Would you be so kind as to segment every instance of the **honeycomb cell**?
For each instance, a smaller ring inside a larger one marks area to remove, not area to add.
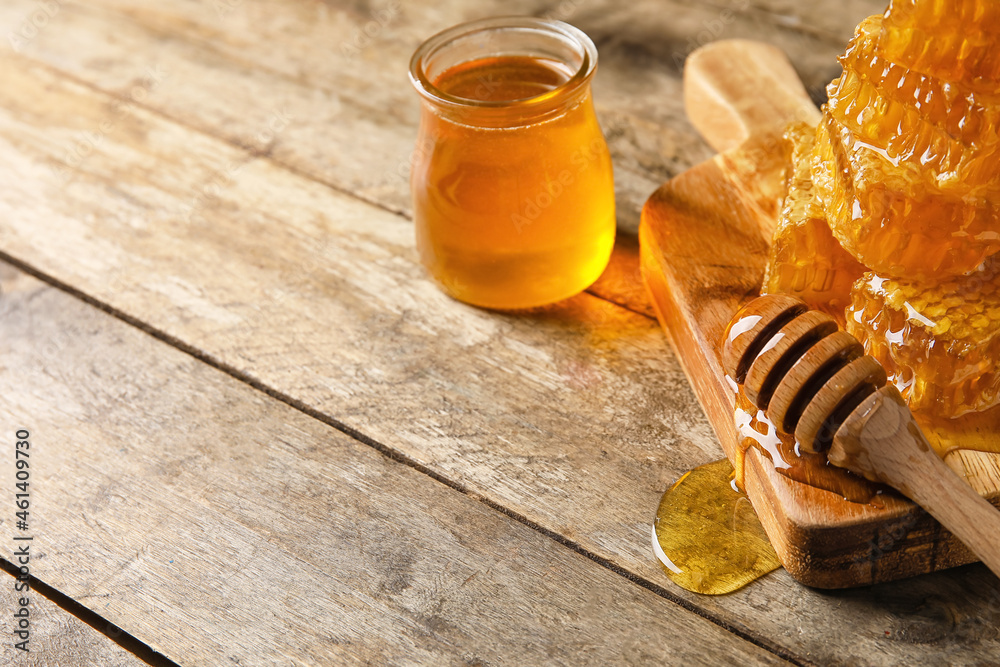
[[[866,269],[840,246],[830,231],[823,208],[816,195],[812,180],[812,155],[815,139],[815,129],[803,123],[796,123],[789,127],[784,136],[792,146],[792,167],[789,174],[788,191],[772,242],[762,293],[768,294],[783,293],[797,296],[813,308],[827,312],[843,324],[846,307],[850,304],[851,285]]]
[[[879,275],[929,282],[945,277],[974,271],[987,257],[1000,249],[1000,208],[990,199],[963,198],[946,195],[926,185],[906,165],[894,165],[827,114],[818,128],[813,163],[813,177],[818,196],[822,202],[833,234],[850,254]]]
[[[879,42],[880,50],[887,58],[911,70],[954,82],[960,82],[974,92],[997,92],[1000,79],[1000,51],[996,47],[996,39],[1000,34],[1000,5],[994,0],[893,0],[886,14],[885,23]]]
[[[879,52],[885,20],[876,16],[862,21],[842,60],[844,74],[829,87],[830,98],[817,134],[813,179],[833,234],[850,254],[878,275],[928,281],[971,272],[988,256],[1000,250],[1000,180],[996,166],[1000,161],[1000,97],[975,93],[963,84],[910,70]],[[897,24],[916,19],[961,26],[968,16],[959,21],[933,1],[897,4]],[[912,23],[923,28],[934,23]]]
[[[986,34],[1000,34],[1000,6],[993,0],[891,0],[886,15],[889,22],[898,25],[911,25],[926,26],[936,31],[951,33],[962,31],[981,31]]]
[[[897,165],[916,166],[914,177],[925,179],[930,186],[952,195],[1000,198],[1000,182],[997,178],[997,161],[1000,156],[1000,97],[993,95],[975,95],[959,84],[922,74],[895,63],[878,52],[877,45],[883,23],[881,17],[870,17],[861,23],[841,62],[845,73],[830,86],[826,112],[855,135],[856,139],[881,152],[886,159]]]
[[[862,342],[866,351],[882,363],[894,384],[900,389],[914,411],[938,417],[954,418],[975,411],[983,411],[1000,404],[1000,257],[995,254],[971,275],[952,278],[927,287],[913,281],[885,278],[869,272],[856,282],[847,316],[847,330]]]

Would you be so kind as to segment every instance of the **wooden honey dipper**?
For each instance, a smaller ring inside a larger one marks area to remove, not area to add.
[[[826,453],[830,462],[874,481],[891,485],[923,508],[964,543],[986,565],[1000,577],[1000,513],[950,469],[933,450],[896,387],[888,383],[880,362],[865,354],[857,339],[839,329],[831,316],[810,309],[800,299],[782,295],[766,295],[751,302],[737,313],[724,335],[722,359],[725,372],[743,386],[746,397],[765,413],[780,431],[794,435],[800,449]]]

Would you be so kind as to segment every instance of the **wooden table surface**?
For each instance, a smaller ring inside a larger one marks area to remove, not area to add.
[[[861,17],[883,10],[881,1],[654,0],[384,0],[4,0],[0,10],[0,149],[0,432],[4,664],[72,665],[595,664],[1000,665],[1000,584],[980,564],[873,588],[829,592],[804,588],[780,570],[729,596],[703,598],[667,581],[650,551],[650,525],[660,494],[684,472],[723,455],[656,321],[638,277],[636,230],[641,204],[661,182],[712,155],[683,115],[679,67],[689,50],[710,39],[748,36],[784,47],[815,96],[840,71],[835,59]],[[610,270],[588,293],[527,315],[496,314],[452,302],[433,286],[416,260],[406,181],[419,117],[417,98],[406,80],[407,60],[421,40],[454,23],[497,14],[549,15],[570,21],[592,36],[601,53],[594,95],[615,162],[620,238]],[[16,650],[10,631],[14,598],[15,430],[31,432],[31,654]]]

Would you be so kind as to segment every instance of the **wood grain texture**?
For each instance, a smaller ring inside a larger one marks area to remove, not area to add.
[[[45,554],[33,564],[33,573],[182,665],[433,664],[718,664],[783,664],[778,658],[579,555],[552,540],[264,394],[37,280],[5,268],[0,273],[5,288],[2,330],[4,366],[0,372],[0,423],[26,425],[32,433],[32,529]],[[89,664],[84,644],[78,657],[59,664]],[[11,460],[10,441],[0,446],[0,457]]]
[[[149,67],[165,76],[140,102],[186,124],[265,154],[299,172],[409,217],[408,176],[419,117],[417,99],[404,78],[410,54],[424,38],[459,21],[501,14],[547,15],[568,20],[589,33],[600,49],[601,66],[593,85],[598,111],[614,159],[619,223],[623,236],[635,235],[643,202],[661,182],[712,155],[687,122],[681,92],[681,63],[695,48],[715,39],[746,37],[767,41],[793,55],[798,71],[815,97],[840,70],[835,61],[860,17],[883,10],[879,0],[854,1],[848,13],[815,3],[800,4],[732,0],[715,6],[689,1],[644,0],[623,5],[605,0],[537,0],[425,3],[330,3],[311,0],[283,3],[280,11],[264,0],[167,1],[151,5],[133,0],[98,0],[86,3],[62,1],[57,15],[20,50],[127,101],[145,83]],[[640,290],[615,291],[620,281],[599,280],[592,291],[640,312],[648,312],[648,301]],[[33,0],[13,0],[0,6],[0,24],[15,29],[38,8]],[[817,22],[830,26],[819,39],[810,26]]]
[[[678,421],[678,415],[698,410],[678,368],[662,360],[669,355],[655,322],[588,295],[523,315],[498,315],[454,303],[435,288],[416,262],[410,222],[150,114],[138,114],[121,128],[126,137],[139,132],[140,144],[104,141],[57,197],[60,186],[33,147],[59,145],[62,122],[86,126],[100,118],[107,100],[24,61],[0,61],[0,70],[11,85],[0,104],[13,112],[1,115],[4,175],[33,185],[7,195],[0,210],[13,216],[0,232],[1,247],[124,312],[132,314],[240,372],[320,410],[468,486],[526,512],[571,535],[581,531],[629,547],[634,560],[648,556],[648,524],[659,493],[697,454],[707,458],[719,452],[702,426]],[[47,109],[74,109],[72,116],[39,118],[34,130],[14,119],[29,109],[16,101],[22,93],[47,96]],[[184,207],[201,197],[204,183],[233,164],[239,165],[230,184],[187,220]],[[607,493],[620,487],[641,493],[630,522],[608,513]],[[578,487],[597,455],[601,461],[601,481]],[[59,270],[63,254],[82,260],[70,273]],[[573,492],[558,487],[560,481],[572,484]]]
[[[939,521],[1000,578],[1000,514],[942,461],[923,434],[898,390],[891,385],[883,387],[863,401],[847,418],[835,436],[829,454],[830,463],[854,470],[872,480],[889,484],[918,504]]]
[[[722,453],[655,324],[585,295],[556,308],[516,317],[478,312],[442,298],[417,268],[408,221],[329,190],[348,191],[390,210],[392,192],[405,204],[405,175],[417,105],[401,76],[410,47],[441,26],[490,12],[493,5],[413,3],[350,64],[337,59],[338,37],[363,27],[372,7],[364,4],[247,2],[222,15],[200,3],[71,4],[23,49],[28,58],[4,57],[0,127],[3,178],[20,186],[0,193],[0,248],[228,367],[385,443],[502,506],[519,513],[640,578],[667,585],[648,551],[649,523],[661,492],[685,471]],[[776,572],[738,595],[705,599],[671,589],[688,603],[804,663],[889,665],[926,659],[973,665],[1000,647],[990,621],[997,590],[984,568],[969,568],[868,591],[817,593]],[[580,3],[570,18],[598,38],[603,60],[596,90],[618,90],[600,110],[623,182],[632,170],[649,184],[619,197],[623,227],[637,223],[639,206],[653,188],[710,152],[682,118],[678,72],[672,60],[723,9],[694,3],[615,5],[593,1]],[[816,53],[806,79],[825,80],[837,73],[833,58],[855,22],[819,3],[786,8],[803,25],[824,13],[848,26],[843,40],[819,41],[800,29],[775,28],[773,12],[755,6],[724,33],[787,35],[795,53]],[[128,98],[163,58],[167,75],[134,109],[121,114],[117,94]],[[266,143],[264,134],[286,96],[304,109]],[[15,27],[35,6],[20,0],[0,6],[5,27]],[[504,12],[542,13],[558,9],[558,3],[503,4]],[[623,262],[617,283],[641,294],[641,286],[624,278],[636,269]],[[73,161],[78,144],[88,153]],[[87,150],[92,135],[104,138]]]
[[[969,562],[973,556],[952,536],[942,531],[924,512],[900,498],[887,498],[884,510],[848,501],[832,493],[794,481],[777,473],[767,457],[755,448],[749,451],[744,463],[742,441],[733,419],[736,398],[720,360],[724,332],[741,305],[758,295],[770,245],[760,231],[773,228],[776,206],[760,206],[760,188],[743,182],[748,177],[772,184],[783,171],[781,161],[755,159],[760,143],[752,139],[745,146],[691,169],[658,189],[646,204],[640,236],[643,275],[654,295],[654,304],[728,456],[744,478],[747,491],[783,563],[793,576],[810,585],[833,588],[886,581]],[[963,478],[980,470],[965,464],[969,453],[958,451],[948,456],[947,463]],[[995,480],[1000,472],[1000,456],[995,456],[982,480]],[[983,496],[1000,503],[1000,487],[984,488]],[[805,415],[799,427],[818,427],[820,417]],[[747,375],[750,400],[755,396],[759,377]],[[731,170],[733,164],[756,164],[757,169]],[[978,467],[987,462],[982,456],[972,455]],[[893,547],[871,549],[872,542]],[[824,412],[817,402],[808,407]]]
[[[820,115],[784,51],[774,46],[753,40],[724,40],[708,44],[692,53],[685,62],[684,75],[685,107],[688,117],[706,141],[719,153],[735,149],[755,136],[762,135],[795,122],[804,122],[810,125],[818,124]]]
[[[63,665],[84,665],[96,667],[140,667],[148,664],[108,638],[36,592],[18,592],[14,590],[15,578],[8,574],[0,572],[0,608],[4,613],[4,638],[0,648],[0,661],[7,665],[23,665],[27,667],[57,667]],[[14,647],[14,642],[21,640],[11,638],[12,626],[8,618],[18,607],[18,600],[26,595],[29,599],[31,634],[28,644],[29,652],[25,653]]]
[[[864,354],[859,341],[838,328],[829,314],[809,309],[803,301],[784,294],[766,294],[747,303],[732,318],[718,353],[728,379],[735,379],[747,399],[784,433],[793,434],[797,452],[822,453],[821,466],[835,465],[872,481],[887,484],[933,516],[982,562],[1000,577],[1000,513],[944,463],[926,438],[898,389],[888,382],[885,370],[876,358]],[[799,408],[791,411],[788,406],[799,400]],[[788,386],[788,394],[782,399],[781,388]],[[820,349],[819,360],[811,354]]]

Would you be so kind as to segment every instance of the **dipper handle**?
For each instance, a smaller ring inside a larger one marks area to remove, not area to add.
[[[811,310],[797,298],[781,295],[767,295],[754,300],[736,314],[723,339],[722,360],[726,372],[744,387],[744,392],[782,431],[794,435],[801,449],[826,453],[831,463],[892,486],[926,510],[958,538],[999,577],[1000,573],[1000,513],[959,477],[936,455],[895,386],[888,385],[884,370],[874,358],[864,355],[859,341],[838,329],[830,316]]]

